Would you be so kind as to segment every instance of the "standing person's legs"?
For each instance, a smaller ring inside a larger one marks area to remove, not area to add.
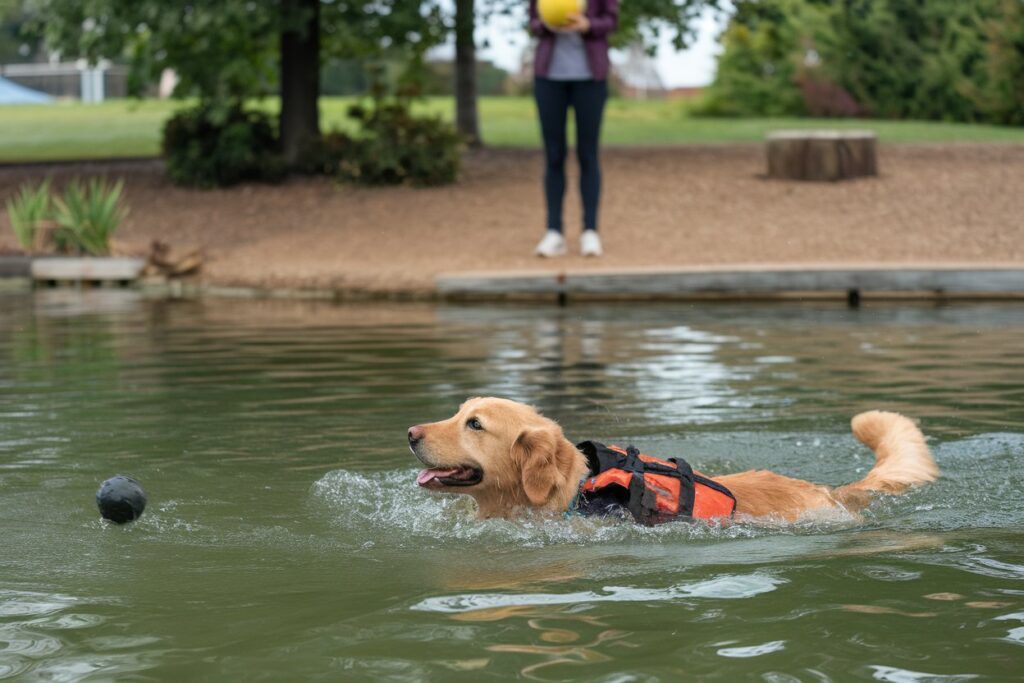
[[[601,188],[601,174],[599,162],[599,146],[600,132],[604,109],[607,98],[607,84],[605,80],[575,81],[570,97],[575,113],[577,133],[577,152],[580,171],[580,190],[583,206],[584,230],[597,230],[598,222],[598,210]]]
[[[554,81],[538,77],[534,83],[534,91],[540,122],[545,151],[545,167],[544,186],[547,205],[547,229],[562,233],[562,208],[565,191],[565,161],[567,153],[566,128],[568,101],[568,82]]]

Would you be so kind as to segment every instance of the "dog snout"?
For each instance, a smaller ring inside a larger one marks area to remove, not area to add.
[[[417,426],[410,427],[408,431],[408,440],[411,448],[415,448],[417,444],[421,441],[424,435],[424,428],[420,425],[415,425]]]

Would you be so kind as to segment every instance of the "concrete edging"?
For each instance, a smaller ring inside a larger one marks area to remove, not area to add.
[[[4,255],[0,257],[0,278],[29,278],[31,275],[31,258],[27,256],[15,255],[8,256]]]
[[[434,288],[376,289],[354,287],[301,288],[224,285],[196,280],[135,279],[134,271],[142,262],[122,264],[101,274],[98,270],[70,273],[48,263],[28,266],[28,259],[17,259],[17,264],[7,267],[4,291],[29,289],[33,281],[71,280],[86,282],[93,280],[134,281],[134,287],[149,296],[313,300],[340,302],[373,301],[428,301],[449,300],[526,301],[579,299],[597,301],[633,300],[720,301],[809,299],[844,300],[854,305],[862,299],[1024,299],[1024,267],[1016,264],[990,264],[983,266],[965,264],[915,265],[757,266],[616,269],[585,271],[531,271],[496,273],[464,273],[440,274]],[[68,261],[64,259],[40,259],[36,261]]]
[[[799,296],[846,298],[854,296],[973,298],[1024,298],[1024,266],[1005,264],[979,266],[964,264],[947,264],[931,266],[893,264],[889,265],[744,266],[665,269],[630,269],[599,271],[544,271],[498,274],[476,273],[443,274],[436,281],[439,293],[446,298],[512,298],[556,296],[595,299],[769,299]]]

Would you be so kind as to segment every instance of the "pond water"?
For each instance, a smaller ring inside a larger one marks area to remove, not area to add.
[[[0,296],[0,676],[31,680],[337,680],[578,680],[951,681],[1020,679],[1024,664],[1024,305],[872,305],[853,311],[826,304],[519,307],[347,306],[235,301],[147,301],[130,292],[56,292]],[[842,519],[784,526],[671,524],[649,530],[611,519],[477,521],[469,501],[418,490],[404,430],[413,424],[447,417],[470,395],[500,395],[533,403],[563,424],[570,438],[632,443],[653,455],[681,455],[711,475],[759,466],[834,485],[857,479],[870,467],[873,456],[848,433],[851,415],[876,406],[919,417],[945,477],[931,487],[875,502],[861,524]],[[149,507],[140,521],[120,528],[99,520],[93,497],[100,481],[119,472],[135,475],[149,491]]]

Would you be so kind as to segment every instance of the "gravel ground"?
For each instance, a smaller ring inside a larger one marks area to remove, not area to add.
[[[121,249],[143,252],[153,238],[167,242],[176,250],[202,246],[208,258],[201,278],[206,282],[227,285],[344,288],[386,291],[429,290],[437,273],[464,271],[574,270],[729,264],[915,263],[1024,263],[1024,145],[887,145],[880,152],[881,178],[834,184],[809,184],[765,180],[762,147],[749,145],[660,148],[608,148],[603,152],[604,186],[601,228],[607,255],[585,260],[576,255],[548,262],[532,256],[532,248],[542,232],[541,154],[533,150],[491,150],[467,156],[461,182],[451,187],[423,190],[405,188],[365,189],[341,186],[324,179],[295,179],[279,186],[249,185],[220,191],[192,191],[173,187],[162,177],[160,162],[140,161],[51,166],[47,165],[0,167],[0,202],[12,195],[21,182],[52,175],[58,185],[73,175],[101,174],[124,178],[131,215],[119,236]],[[568,232],[575,252],[580,220],[572,165],[566,207]],[[7,216],[0,217],[0,252],[14,246]]]

